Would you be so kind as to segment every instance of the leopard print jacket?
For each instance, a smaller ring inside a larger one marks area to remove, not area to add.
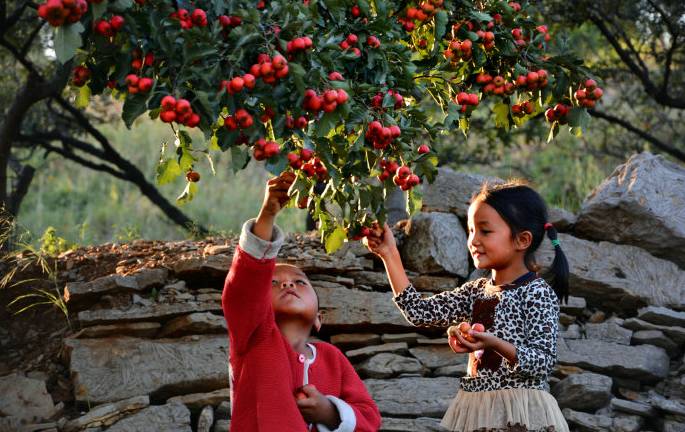
[[[556,294],[544,279],[532,274],[528,280],[516,285],[493,286],[486,277],[468,282],[451,291],[444,292],[425,298],[411,285],[395,298],[395,302],[407,320],[415,326],[446,327],[463,321],[483,323],[487,331],[516,346],[517,363],[513,364],[494,351],[486,350],[478,355],[471,353],[470,361],[475,365],[475,371],[460,380],[462,390],[470,392],[517,388],[541,389],[549,391],[548,380],[556,361],[559,306]]]

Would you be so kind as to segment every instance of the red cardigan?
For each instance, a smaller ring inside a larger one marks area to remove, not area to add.
[[[228,324],[230,343],[231,388],[232,406],[231,432],[306,432],[308,428],[296,405],[294,391],[303,384],[304,368],[296,353],[276,325],[271,302],[271,288],[275,259],[257,259],[238,246],[229,272],[226,279],[222,297],[223,312]],[[378,431],[381,423],[380,413],[361,380],[346,357],[333,345],[321,342],[315,344],[317,351],[316,359],[309,369],[309,381],[323,394],[337,397],[351,406],[356,416],[356,432]]]

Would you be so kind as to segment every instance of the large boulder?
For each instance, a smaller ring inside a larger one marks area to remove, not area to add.
[[[461,173],[445,167],[440,167],[434,182],[430,184],[425,184],[423,188],[422,207],[422,211],[427,212],[448,212],[453,213],[462,218],[466,217],[472,196],[478,192],[484,182],[497,183],[502,183],[504,180],[494,177],[488,177],[476,174]]]
[[[125,337],[100,339],[70,339],[65,341],[74,388],[74,396],[77,402],[96,404],[116,401],[139,395],[150,395],[160,398],[187,393],[206,392],[227,387],[228,380],[228,337],[218,336],[194,336],[178,339],[167,339],[149,340]]]
[[[443,416],[457,392],[459,379],[450,377],[428,378],[409,377],[383,380],[369,379],[364,381],[373,399],[377,404],[382,415],[386,416],[439,417]]]
[[[22,375],[12,374],[0,378],[0,416],[10,416],[25,422],[36,422],[48,419],[54,415],[56,411],[51,395],[47,392],[45,382],[41,380],[29,378]]]
[[[592,339],[566,340],[559,337],[558,344],[558,351],[557,362],[562,365],[571,365],[595,372],[615,377],[634,379],[649,382],[654,382],[664,379],[669,374],[669,357],[664,349],[650,345],[628,346],[615,343]]]
[[[433,213],[420,213],[412,217],[406,227],[407,236],[402,246],[402,257],[407,268],[422,273],[442,273],[446,272],[464,277],[468,276],[469,270],[467,242],[467,236],[459,220],[454,214],[435,212]]]
[[[685,269],[685,255],[682,251],[685,247],[685,168],[662,157],[645,152],[632,157],[624,164],[617,167],[612,174],[589,195],[583,204],[575,226],[575,232],[584,237],[593,239],[633,245],[646,249],[655,255],[673,261]]]
[[[590,304],[608,310],[631,314],[647,304],[679,308],[685,306],[685,272],[669,261],[657,258],[637,247],[603,242],[597,243],[580,239],[564,234],[559,234],[561,246],[568,260],[570,269],[570,292],[574,295],[585,297]],[[539,263],[547,270],[555,257],[551,242],[545,240],[536,254]]]
[[[551,389],[551,393],[556,398],[558,403],[561,408],[570,408],[574,410],[593,412],[605,406],[611,399],[612,379],[607,376],[594,373],[586,372],[587,373],[573,374],[555,384]]]

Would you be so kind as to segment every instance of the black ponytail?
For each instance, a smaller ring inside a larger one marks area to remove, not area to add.
[[[494,208],[511,229],[513,238],[523,231],[529,231],[533,238],[530,246],[526,251],[524,257],[525,264],[529,270],[538,271],[539,267],[536,263],[534,253],[539,247],[546,234],[554,246],[555,254],[553,262],[549,269],[544,276],[549,282],[560,301],[568,302],[569,266],[565,255],[560,247],[556,229],[548,221],[548,211],[543,199],[538,193],[521,180],[514,180],[503,184],[484,184],[479,192],[472,198],[471,202],[480,200]]]
[[[550,284],[560,300],[566,303],[568,302],[569,268],[567,259],[560,245],[555,227],[551,223],[547,223],[545,226],[548,237],[552,243],[554,248],[554,259],[545,277],[549,280]]]

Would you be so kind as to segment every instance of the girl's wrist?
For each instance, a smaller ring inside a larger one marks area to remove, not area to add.
[[[394,261],[397,260],[401,260],[400,254],[398,249],[396,245],[394,245],[388,249],[385,253],[381,254],[381,260],[384,262]]]

